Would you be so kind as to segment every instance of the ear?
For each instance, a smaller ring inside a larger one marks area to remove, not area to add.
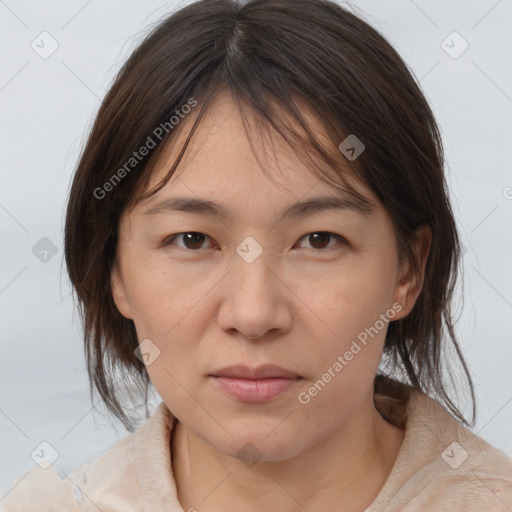
[[[415,270],[411,261],[407,261],[401,269],[399,280],[397,283],[394,296],[394,303],[399,302],[402,306],[402,310],[398,313],[394,319],[398,319],[406,317],[413,308],[423,286],[425,269],[432,241],[432,232],[429,225],[422,225],[416,232],[413,240],[410,244],[412,251],[412,256],[415,260],[417,265],[418,271]]]
[[[124,283],[121,277],[119,268],[117,260],[116,260],[111,274],[111,278],[110,282],[113,299],[120,313],[125,317],[129,319],[133,319],[133,315],[131,309],[127,296]]]

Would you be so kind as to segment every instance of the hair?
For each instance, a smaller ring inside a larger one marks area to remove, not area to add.
[[[122,404],[127,392],[135,391],[146,398],[150,381],[145,365],[133,354],[138,345],[134,322],[120,314],[114,302],[109,284],[115,262],[120,214],[159,191],[172,176],[202,118],[220,91],[229,91],[238,106],[247,131],[244,108],[255,114],[259,128],[274,129],[294,150],[308,158],[315,156],[327,165],[329,172],[313,164],[311,168],[320,178],[348,190],[356,200],[359,194],[345,181],[346,170],[375,192],[393,220],[400,262],[410,262],[415,272],[421,272],[410,245],[419,226],[430,225],[432,241],[420,294],[408,316],[389,323],[384,348],[387,370],[380,370],[375,379],[375,390],[404,397],[412,388],[435,396],[455,418],[469,426],[475,423],[475,398],[472,380],[455,336],[452,300],[460,265],[460,243],[445,181],[442,140],[435,118],[411,71],[386,39],[359,16],[329,0],[200,0],[182,7],[152,27],[118,72],[99,109],[79,159],[70,190],[65,222],[64,256],[83,325],[84,343],[91,397],[95,388],[111,413],[133,432],[135,421]],[[471,396],[473,417],[468,423],[450,395],[446,372],[453,381],[452,368],[443,354],[446,343],[454,350]],[[331,151],[316,138],[303,114],[307,108],[320,120],[330,140],[338,145],[349,135],[354,133],[366,148],[355,161],[347,161],[339,151]],[[163,180],[152,191],[147,189],[156,163],[180,131],[192,124],[183,149]],[[135,151],[152,142],[155,147],[143,158],[133,160]],[[190,111],[185,105],[196,106],[193,117],[178,115]]]

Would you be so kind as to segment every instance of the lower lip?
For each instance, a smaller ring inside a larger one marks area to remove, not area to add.
[[[293,379],[289,378],[244,379],[237,378],[213,377],[223,390],[233,397],[245,402],[260,403],[268,401],[274,398],[288,390],[301,380],[300,378]]]

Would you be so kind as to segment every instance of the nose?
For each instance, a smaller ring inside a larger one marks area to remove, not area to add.
[[[281,277],[276,259],[271,263],[264,250],[261,255],[252,262],[247,261],[235,253],[233,268],[223,280],[222,298],[217,320],[220,327],[225,331],[232,334],[236,332],[242,337],[251,340],[266,339],[283,334],[291,329],[293,319],[291,298],[293,295]]]

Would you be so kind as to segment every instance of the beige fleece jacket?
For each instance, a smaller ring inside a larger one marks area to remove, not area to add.
[[[512,512],[512,459],[463,427],[438,403],[424,394],[414,392],[406,405],[402,417],[405,428],[405,437],[392,471],[376,499],[365,512],[410,512],[414,511],[443,512]],[[176,420],[162,401],[151,417],[133,433],[117,442],[91,463],[83,465],[68,475],[57,471],[54,466],[44,469],[36,465],[16,481],[0,505],[1,512],[185,512],[179,503],[171,466],[170,433]],[[379,411],[388,410],[390,415],[397,416],[393,401],[376,394]]]

